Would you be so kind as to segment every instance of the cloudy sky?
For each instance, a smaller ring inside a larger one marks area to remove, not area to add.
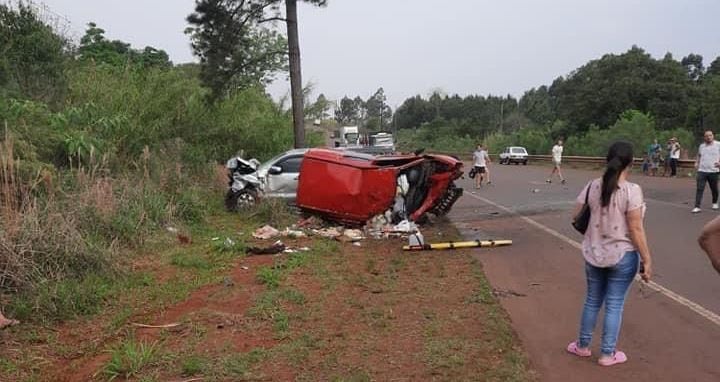
[[[692,52],[703,55],[707,64],[720,55],[720,33],[717,28],[717,17],[720,13],[720,0],[357,0],[330,0],[327,8],[300,6],[300,34],[304,82],[311,81],[317,90],[332,99],[338,99],[345,95],[367,98],[379,87],[383,87],[391,105],[396,106],[408,97],[417,94],[426,95],[437,89],[450,94],[510,94],[519,96],[529,88],[551,83],[554,78],[566,74],[588,61],[608,53],[623,53],[635,43],[657,58],[669,51],[678,59]],[[73,36],[79,39],[87,22],[94,21],[106,30],[109,38],[125,40],[140,48],[149,45],[165,49],[176,63],[194,60],[184,33],[186,16],[194,7],[194,0],[44,0],[45,4],[54,12],[68,18]],[[288,83],[279,80],[269,88],[276,98],[287,92]]]

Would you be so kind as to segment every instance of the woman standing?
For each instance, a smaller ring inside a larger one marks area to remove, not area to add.
[[[615,349],[620,330],[625,299],[630,286],[639,268],[644,281],[649,281],[652,274],[652,262],[643,224],[645,208],[642,191],[638,185],[627,181],[633,158],[632,144],[625,142],[616,142],[611,146],[607,155],[607,165],[603,177],[590,182],[578,196],[575,217],[586,201],[586,193],[591,212],[590,222],[583,241],[583,255],[585,259],[585,271],[587,279],[587,292],[581,319],[578,339],[567,346],[567,351],[581,357],[591,356],[590,345],[593,332],[601,306],[605,303],[604,324],[598,363],[603,366],[610,366],[628,361],[626,354]]]

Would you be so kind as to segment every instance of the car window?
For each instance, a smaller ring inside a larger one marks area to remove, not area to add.
[[[303,158],[302,156],[291,157],[281,161],[276,164],[276,166],[280,167],[283,173],[299,173],[301,165]]]
[[[522,154],[526,153],[525,149],[521,148],[513,148],[512,151],[513,153],[518,154]]]

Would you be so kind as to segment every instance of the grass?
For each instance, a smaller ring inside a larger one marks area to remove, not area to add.
[[[257,348],[245,353],[233,354],[228,356],[221,361],[221,369],[225,377],[226,376],[231,377],[235,380],[242,379],[251,379],[253,367],[265,359],[268,355],[268,350]]]
[[[211,366],[211,362],[209,358],[193,354],[185,358],[181,362],[181,375],[185,377],[189,377],[202,374],[209,370]]]
[[[156,360],[158,354],[159,346],[157,342],[150,343],[142,342],[129,338],[124,341],[111,351],[110,359],[105,366],[102,373],[110,380],[118,378],[123,378],[127,379],[138,376],[142,370]]]

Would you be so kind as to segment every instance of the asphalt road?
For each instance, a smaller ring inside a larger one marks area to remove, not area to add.
[[[690,213],[694,196],[694,179],[652,178],[634,175],[630,180],[642,185],[648,208],[645,223],[654,262],[654,285],[636,283],[629,294],[619,346],[631,358],[627,364],[604,369],[590,360],[576,358],[565,353],[564,348],[576,336],[585,290],[582,256],[577,246],[583,238],[570,227],[570,217],[575,199],[588,180],[601,176],[599,171],[564,170],[568,185],[544,183],[551,168],[544,166],[506,166],[492,165],[493,184],[476,191],[470,179],[460,181],[466,192],[454,207],[449,217],[468,239],[513,239],[512,247],[477,250],[492,286],[497,290],[530,357],[531,362],[543,381],[557,381],[570,379],[636,381],[720,381],[720,278],[697,245],[696,239],[702,226],[719,214],[711,210],[708,189],[703,213],[696,215]],[[599,331],[593,344],[593,351],[598,352]]]

